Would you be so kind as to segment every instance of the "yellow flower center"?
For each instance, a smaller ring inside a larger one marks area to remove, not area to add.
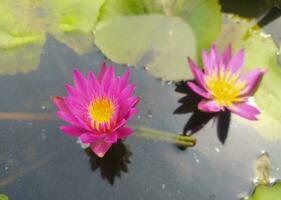
[[[209,76],[208,77],[206,81],[207,86],[212,96],[216,102],[219,106],[230,106],[234,103],[240,101],[241,99],[239,96],[241,90],[245,87],[245,83],[241,82],[242,81],[238,82],[237,81],[239,77],[234,74],[230,74],[232,73],[228,71],[225,73],[221,73],[219,77],[216,73],[215,73]]]
[[[107,123],[109,127],[112,115],[114,111],[114,105],[112,101],[108,99],[100,97],[100,98],[95,99],[89,106],[88,111],[93,123],[97,124],[96,125],[96,128],[99,128],[99,125],[102,123]]]

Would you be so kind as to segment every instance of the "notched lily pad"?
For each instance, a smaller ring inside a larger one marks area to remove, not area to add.
[[[194,58],[196,54],[196,48],[195,39],[192,30],[185,22],[178,18],[174,17],[169,17],[158,15],[144,15],[142,16],[128,16],[119,18],[105,25],[100,29],[96,29],[95,40],[96,44],[106,56],[115,62],[138,66],[139,65],[145,65],[150,73],[159,78],[163,78],[167,80],[178,80],[187,79],[192,77],[187,67],[186,62],[187,55]]]
[[[233,47],[236,51],[240,48],[245,48],[245,57],[244,72],[249,71],[255,68],[261,68],[268,69],[254,97],[255,102],[262,112],[259,116],[259,120],[252,122],[244,120],[242,121],[254,127],[265,139],[281,139],[281,110],[279,109],[281,106],[280,98],[281,100],[281,94],[279,88],[281,84],[281,69],[277,62],[276,53],[278,50],[275,45],[274,42],[270,36],[262,31],[254,22],[235,17],[230,17],[225,25],[223,26],[222,31],[217,41],[218,46],[222,49],[225,48],[228,43],[232,43]]]
[[[272,185],[261,185],[257,186],[251,197],[247,198],[247,200],[280,200],[281,196],[281,182],[277,182]]]
[[[217,0],[156,0],[122,0],[118,1],[112,0],[107,0],[101,9],[96,28],[93,33],[96,33],[96,44],[109,58],[116,62],[135,64],[148,64],[149,71],[156,77],[175,81],[192,78],[189,72],[187,72],[185,61],[187,56],[191,56],[193,59],[197,58],[202,48],[207,48],[220,32],[222,16],[221,18],[220,6]],[[163,17],[162,22],[154,20],[156,15]],[[212,28],[208,30],[208,34],[206,34],[206,27],[212,24]],[[135,23],[129,23],[126,21],[132,21],[133,18]],[[188,28],[183,29],[185,23]],[[149,60],[152,62],[146,62],[142,60]],[[185,31],[187,36],[182,36]],[[112,38],[117,39],[115,43]],[[163,19],[168,19],[165,23]],[[153,21],[149,22],[150,17]],[[101,33],[105,34],[102,38]],[[119,45],[122,41],[123,45]]]

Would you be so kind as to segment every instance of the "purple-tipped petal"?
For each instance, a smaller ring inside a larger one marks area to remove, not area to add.
[[[77,137],[79,136],[85,132],[86,132],[86,130],[80,127],[74,126],[60,126],[60,130],[66,134],[70,136]]]
[[[132,129],[130,128],[124,127],[118,130],[118,139],[125,139],[132,134]]]
[[[198,109],[204,112],[219,112],[221,110],[219,106],[218,106],[214,100],[201,100],[198,105]]]
[[[261,81],[263,76],[266,72],[265,70],[260,69],[256,69],[243,76],[241,78],[242,81],[246,82],[246,87],[241,91],[240,96],[252,96],[254,93],[256,89],[259,85]]]
[[[243,65],[244,59],[244,51],[242,48],[237,54],[233,56],[229,62],[228,66],[228,70],[229,68],[232,72],[233,73],[234,73],[240,70]]]
[[[223,53],[222,57],[224,65],[226,68],[228,66],[230,59],[231,61],[232,53],[232,49],[231,44],[229,44]]]
[[[112,144],[110,143],[105,142],[102,138],[101,140],[98,140],[92,143],[91,145],[91,149],[97,156],[102,157],[104,156],[107,151],[108,151]]]
[[[234,113],[240,116],[249,120],[257,120],[257,115],[261,112],[258,109],[246,103],[238,103],[240,104],[235,104],[230,107],[228,107],[229,110]]]
[[[189,58],[188,59],[188,63],[195,79],[198,84],[203,88],[206,90],[207,90],[207,88],[203,79],[203,74],[202,72],[193,61]]]
[[[197,85],[190,81],[187,82],[188,88],[189,86],[192,90],[193,91],[199,95],[203,97],[208,99],[210,98],[210,94],[199,87]]]

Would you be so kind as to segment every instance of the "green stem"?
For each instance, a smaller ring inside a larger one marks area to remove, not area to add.
[[[160,140],[165,142],[174,143],[178,145],[184,146],[187,147],[192,147],[196,145],[196,139],[190,136],[189,136],[174,134],[160,130],[157,130],[141,126],[138,126],[134,127],[134,133],[138,135],[139,136],[150,139],[155,139]]]

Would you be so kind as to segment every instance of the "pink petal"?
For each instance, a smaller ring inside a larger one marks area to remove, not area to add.
[[[188,57],[188,63],[195,79],[198,84],[206,90],[207,90],[205,83],[203,79],[203,74],[201,70],[199,69],[198,68],[194,62]]]
[[[244,60],[244,51],[242,48],[237,54],[233,56],[229,62],[228,67],[233,73],[234,73],[240,70],[243,64]]]
[[[82,74],[76,69],[74,69],[73,74],[74,83],[77,89],[82,92],[86,91],[86,80]]]
[[[107,151],[108,151],[112,144],[110,143],[106,143],[103,139],[99,139],[101,140],[98,140],[92,143],[91,145],[91,149],[97,156],[102,157],[104,156]]]
[[[119,115],[119,119],[121,119],[125,118],[128,113],[131,109],[131,108],[135,107],[140,100],[140,98],[138,97],[133,96],[126,99],[121,99],[119,100],[120,108]]]
[[[260,69],[256,69],[243,76],[241,78],[242,81],[246,82],[247,85],[246,85],[245,89],[243,89],[240,95],[241,96],[252,96],[254,93],[256,89],[259,85],[261,81],[263,76],[266,72],[265,70]]]
[[[232,56],[232,48],[230,43],[225,50],[222,56],[223,62],[225,66],[226,67],[227,67]]]
[[[95,142],[97,140],[103,139],[100,137],[102,136],[100,136],[96,134],[96,135],[92,133],[84,133],[79,137],[81,141],[81,142],[85,144],[89,144]]]
[[[70,99],[71,98],[77,100],[79,100],[83,105],[87,104],[87,99],[85,95],[77,90],[75,88],[68,84],[65,85],[65,86],[67,93]]]
[[[65,98],[64,103],[65,101],[65,105],[69,108],[70,108],[71,112],[74,116],[78,116],[80,117],[84,115],[88,112],[88,107],[84,105],[81,105],[79,101],[69,98]]]
[[[128,84],[130,85],[126,85],[128,86],[126,87],[118,94],[120,100],[121,99],[125,99],[129,98],[132,94],[135,88],[136,87],[132,84]]]
[[[216,68],[220,66],[220,56],[218,52],[217,48],[215,44],[212,44],[210,52],[210,58],[213,68]]]
[[[118,130],[118,139],[124,139],[131,135],[132,133],[132,129],[130,128],[124,127]]]
[[[106,63],[104,62],[103,61],[102,67],[98,75],[98,79],[100,83],[101,82],[105,73],[107,69]]]
[[[113,133],[114,132],[121,128],[127,124],[127,120],[123,119],[122,121],[121,119],[121,123],[120,121],[117,126],[113,129]]]
[[[77,119],[78,118],[75,118],[72,114],[62,111],[57,111],[57,113],[56,113],[59,118],[71,124],[78,126],[80,126],[80,124]]]
[[[105,93],[109,92],[108,91],[108,89],[112,80],[116,78],[115,77],[114,70],[112,66],[110,66],[105,72],[101,83],[104,89]]]
[[[131,109],[127,114],[125,117],[126,120],[128,120],[132,118],[134,115],[135,117],[135,114],[139,111],[135,108],[131,108]]]
[[[69,108],[67,104],[68,100],[66,99],[65,101],[63,98],[59,97],[55,97],[53,100],[55,104],[60,110],[56,113],[59,118],[71,124],[78,126],[82,125],[81,124],[79,121],[79,119],[75,117],[71,110]],[[80,113],[82,111],[81,109]]]
[[[246,103],[240,103],[238,104],[233,105],[230,107],[228,107],[229,110],[234,113],[244,118],[251,120],[257,120],[257,115],[261,112],[258,109]]]
[[[221,110],[219,106],[218,106],[214,100],[204,100],[200,101],[198,105],[198,109],[204,112],[219,112]]]
[[[112,144],[117,142],[117,132],[111,132],[113,133],[108,133],[106,137],[105,138],[105,142],[108,143],[112,143]]]
[[[91,70],[88,74],[87,93],[88,92],[89,99],[91,99],[95,96],[100,95],[101,89],[100,83],[96,78],[92,71]]]
[[[54,99],[52,99],[54,103],[58,109],[65,112],[69,112],[69,110],[65,103],[63,98],[58,96],[54,97],[52,98]]]
[[[60,126],[60,130],[66,134],[70,136],[78,137],[79,136],[85,132],[86,130],[82,128],[75,126]]]
[[[210,73],[212,70],[212,62],[207,52],[203,50],[202,53],[202,59],[204,67],[204,70],[208,73]]]
[[[203,97],[208,99],[210,98],[210,94],[199,87],[197,85],[190,81],[187,82],[188,88],[189,86],[192,90],[193,91],[199,95]]]
[[[131,71],[130,70],[129,68],[120,79],[120,84],[119,82],[120,86],[120,90],[121,90],[127,86]]]

